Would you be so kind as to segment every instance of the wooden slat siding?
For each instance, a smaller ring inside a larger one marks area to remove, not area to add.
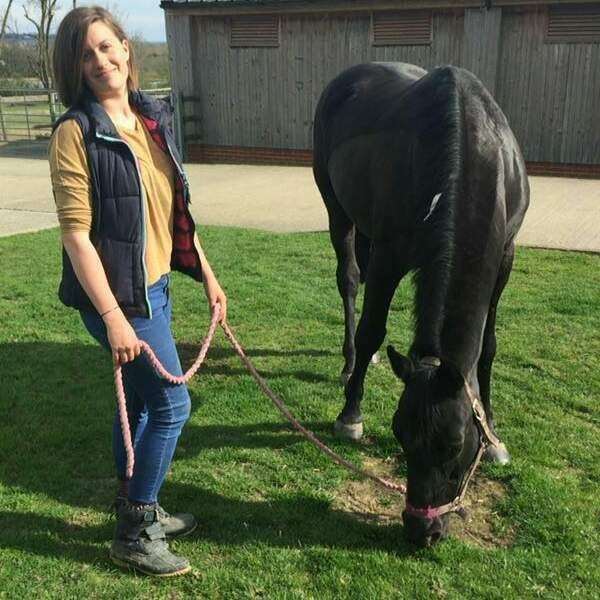
[[[548,43],[570,43],[593,42],[600,42],[600,6],[552,6],[548,8],[545,41]]]
[[[166,26],[172,89],[175,94],[189,96],[195,95],[197,88],[193,69],[189,57],[194,55],[196,51],[192,45],[191,24],[190,19],[166,15]],[[200,137],[200,124],[192,121],[182,123],[182,133],[184,137]],[[187,103],[184,108],[187,116],[194,115],[195,104]]]
[[[432,40],[432,33],[431,12],[413,11],[400,11],[396,12],[373,12],[371,20],[372,34],[372,44],[376,46],[417,45],[429,45]]]
[[[206,144],[216,145],[307,149],[312,147],[312,128],[314,112],[319,97],[326,84],[343,69],[358,63],[370,61],[398,61],[419,64],[427,68],[442,64],[460,64],[462,53],[463,13],[443,13],[433,17],[434,42],[429,46],[372,47],[370,43],[370,16],[364,13],[359,16],[347,14],[331,16],[327,18],[289,15],[281,15],[280,48],[229,48],[228,31],[223,18],[193,18],[194,36],[198,39],[197,54],[191,60],[202,96],[202,105],[205,109],[203,139]]]
[[[446,64],[460,65],[463,48],[463,40],[464,16],[462,11],[457,13],[440,13],[434,14],[432,19],[433,41],[430,46],[408,46],[372,47],[368,60],[393,62],[395,61],[415,64],[427,69]]]
[[[500,36],[502,16],[502,10],[498,8],[486,9],[478,8],[476,9],[466,9],[465,14],[462,66],[475,74],[494,96],[496,91],[496,81],[500,48]]]
[[[598,119],[598,98],[600,94],[600,47],[594,44],[591,48],[592,75],[588,89],[589,101],[589,110],[586,111],[586,115],[589,115],[590,120],[586,129],[588,135],[592,140],[591,144],[596,163],[600,164],[600,119]]]
[[[600,120],[597,116],[596,100],[600,95],[600,44],[589,43],[573,44],[545,44],[546,16],[544,11],[514,11],[505,9],[503,13],[501,55],[499,63],[497,100],[505,112],[527,159],[534,162],[592,165],[600,163]]]
[[[249,15],[245,16],[234,16],[229,19],[230,33],[230,47],[278,47],[280,34],[280,17],[276,15]]]
[[[322,16],[282,15],[280,48],[230,49],[227,29],[222,18],[194,18],[198,49],[192,63],[207,112],[203,117],[203,140],[209,145],[217,145],[303,149],[312,147],[312,119],[318,98],[325,85],[346,66],[370,60],[411,62],[428,68],[442,64],[461,64],[469,55],[463,42],[465,17],[460,14],[435,13],[432,23],[435,38],[430,46],[372,47],[369,40],[370,18],[368,14],[357,15],[345,14]],[[600,164],[600,122],[595,113],[600,83],[600,44],[571,45],[567,44],[545,44],[545,11],[513,11],[504,9],[501,31],[501,53],[498,63],[496,98],[506,113],[528,160],[546,163],[552,162]],[[208,22],[212,24],[211,35],[204,34]]]
[[[543,14],[534,12],[522,13],[503,11],[501,51],[498,74],[496,99],[505,113],[526,158],[539,161],[544,160],[536,150],[541,147],[542,139],[541,98],[549,70],[541,67],[543,63],[539,51],[539,44],[534,39],[541,33],[543,26]],[[522,62],[529,56],[529,68]],[[531,79],[527,78],[529,71],[532,75]]]
[[[373,12],[373,10],[396,11],[400,8],[406,10],[451,10],[457,8],[480,8],[483,0],[449,0],[441,1],[419,0],[346,0],[309,0],[294,2],[285,1],[278,3],[269,2],[261,3],[255,2],[242,4],[230,2],[207,2],[202,4],[195,2],[178,2],[174,4],[165,5],[167,12],[172,12],[182,16],[222,16],[248,14],[257,14],[318,15],[340,13],[352,14]],[[549,5],[579,5],[587,0],[492,0],[492,6],[513,8],[524,6],[545,7]]]

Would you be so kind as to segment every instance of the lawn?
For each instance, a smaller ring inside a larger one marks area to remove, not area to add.
[[[114,523],[106,512],[115,491],[110,450],[110,433],[114,400],[110,359],[85,332],[76,313],[63,307],[55,297],[60,267],[60,243],[57,229],[0,239],[0,434],[0,598],[255,598],[597,598],[600,587],[599,557],[600,437],[600,256],[519,248],[514,270],[498,314],[498,350],[493,387],[497,425],[514,458],[510,467],[482,466],[469,496],[477,522],[433,549],[416,550],[404,542],[398,501],[372,490],[332,463],[291,430],[261,394],[220,333],[204,367],[190,385],[194,412],[183,433],[161,500],[166,509],[193,511],[202,524],[193,535],[172,545],[193,563],[193,575],[171,580],[156,580],[119,571],[107,558]],[[230,299],[230,322],[260,371],[302,421],[346,457],[403,475],[405,467],[389,426],[401,388],[385,359],[369,371],[364,402],[366,440],[358,445],[333,439],[330,427],[341,405],[342,392],[338,382],[343,327],[341,306],[334,281],[334,256],[325,233],[278,235],[224,228],[203,228],[203,242]],[[184,276],[173,275],[174,330],[184,362],[189,363],[209,322],[200,288]],[[404,352],[410,343],[411,285],[407,279],[396,293],[388,325],[388,339]]]

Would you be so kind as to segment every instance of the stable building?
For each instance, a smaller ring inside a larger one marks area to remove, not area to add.
[[[427,69],[447,64],[465,67],[480,77],[505,113],[526,157],[530,173],[549,173],[600,177],[600,120],[597,104],[600,93],[600,0],[586,2],[539,0],[369,0],[197,0],[160,2],[165,14],[179,140],[190,162],[230,162],[276,164],[311,164],[313,115],[321,92],[332,78],[351,65],[372,61],[395,61],[412,63]]]

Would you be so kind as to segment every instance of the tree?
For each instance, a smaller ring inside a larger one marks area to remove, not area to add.
[[[8,3],[5,9],[0,27],[0,52],[2,46],[3,40],[7,27],[8,19],[13,0],[8,0]]]
[[[50,114],[52,122],[57,118],[52,95],[53,81],[50,48],[50,32],[52,24],[57,8],[58,0],[27,0],[23,6],[25,17],[35,27],[37,35],[36,42],[36,53],[33,68],[41,82],[44,88],[48,93],[48,102]]]

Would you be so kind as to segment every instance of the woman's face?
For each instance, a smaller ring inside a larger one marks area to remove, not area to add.
[[[98,20],[89,26],[84,46],[83,59],[83,76],[87,84],[99,100],[104,98],[118,96],[127,93],[127,89],[129,49],[127,40],[120,41],[109,26]]]

